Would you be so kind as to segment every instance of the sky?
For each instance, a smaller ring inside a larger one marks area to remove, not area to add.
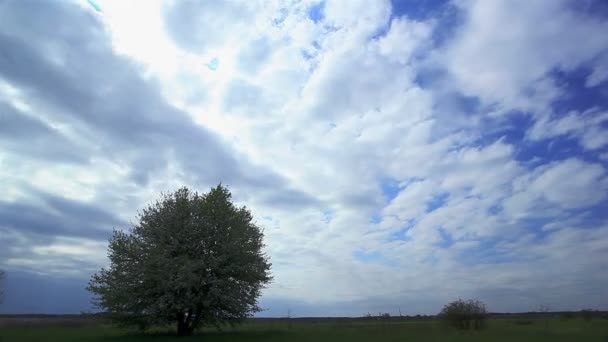
[[[112,229],[128,229],[141,209],[164,193],[185,186],[204,192],[220,182],[228,186],[236,203],[248,206],[265,233],[266,253],[271,257],[274,281],[263,291],[261,316],[361,316],[370,313],[436,314],[450,299],[475,298],[484,301],[491,312],[534,311],[544,304],[553,310],[608,309],[608,34],[608,2],[585,0],[452,0],[278,0],[248,1],[0,0],[0,268],[7,270],[6,295],[0,313],[75,313],[92,310],[85,287],[91,274],[107,264],[106,248]]]

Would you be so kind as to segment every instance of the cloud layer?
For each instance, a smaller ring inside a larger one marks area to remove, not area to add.
[[[261,299],[267,315],[283,315],[289,307],[294,315],[360,315],[370,312],[436,313],[445,301],[459,297],[476,297],[486,302],[492,311],[531,310],[542,304],[557,309],[608,308],[607,277],[608,235],[608,139],[608,39],[598,33],[608,31],[607,8],[598,2],[536,1],[509,2],[465,1],[443,2],[427,7],[384,1],[289,1],[149,2],[146,7],[110,0],[101,3],[101,13],[84,2],[0,1],[0,185],[4,195],[0,203],[0,267],[9,270],[9,285],[4,312],[77,312],[88,308],[84,292],[70,299],[66,289],[82,288],[91,272],[105,264],[105,242],[113,228],[126,229],[139,210],[161,193],[185,184],[202,191],[219,182],[229,185],[237,201],[250,207],[264,229],[275,280]],[[71,305],[35,304],[36,299],[52,295],[23,285],[34,280],[58,285],[52,288]],[[27,291],[37,293],[26,306],[20,304]]]

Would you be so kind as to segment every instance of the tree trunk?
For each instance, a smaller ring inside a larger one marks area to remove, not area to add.
[[[178,314],[177,317],[177,335],[180,336],[188,336],[192,335],[193,331],[193,327],[189,324],[189,320],[187,319],[186,315],[182,314]]]
[[[177,335],[180,336],[188,336],[192,335],[193,331],[192,327],[182,321],[178,321],[177,330]]]

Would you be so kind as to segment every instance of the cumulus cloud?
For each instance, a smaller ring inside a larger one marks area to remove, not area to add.
[[[457,2],[464,13],[464,24],[457,29],[456,37],[447,44],[444,56],[445,64],[457,87],[465,94],[478,97],[487,104],[498,104],[501,110],[521,110],[541,113],[564,92],[550,75],[556,70],[571,71],[591,62],[605,52],[608,41],[604,36],[596,34],[607,29],[608,23],[602,18],[581,10],[582,4],[577,6],[565,1],[517,1],[513,2],[501,1],[472,1]],[[590,77],[590,84],[600,84],[600,72],[598,68]],[[564,44],[565,41],[580,42],[580,44]]]
[[[574,111],[556,118],[550,118],[546,116],[536,121],[534,125],[527,133],[528,137],[533,140],[539,140],[551,138],[557,136],[567,136],[572,137],[578,140],[580,145],[589,150],[596,150],[608,145],[608,133],[604,127],[604,123],[608,121],[608,113],[593,108],[582,113]]]
[[[569,209],[582,208],[599,203],[606,198],[606,190],[608,186],[605,169],[601,164],[590,164],[577,159],[569,159],[537,168],[534,172],[525,175],[513,181],[514,196],[505,201],[505,208],[509,211],[514,211],[515,216],[525,213],[536,215],[545,215],[541,212],[531,212],[541,208],[534,207],[536,202],[543,201],[557,205],[559,209]]]

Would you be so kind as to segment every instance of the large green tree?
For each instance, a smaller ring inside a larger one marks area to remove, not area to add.
[[[253,221],[252,213],[245,207],[238,207],[233,204],[229,190],[220,184],[206,193],[202,194],[183,188],[162,197],[139,214],[137,223],[128,231],[115,230],[109,242],[109,268],[104,268],[92,276],[87,289],[94,294],[93,302],[99,308],[108,312],[115,321],[123,325],[145,328],[151,325],[164,324],[176,324],[178,335],[190,335],[200,324],[217,324],[237,322],[260,310],[256,302],[263,287],[271,280],[269,259],[263,252],[263,232]]]

